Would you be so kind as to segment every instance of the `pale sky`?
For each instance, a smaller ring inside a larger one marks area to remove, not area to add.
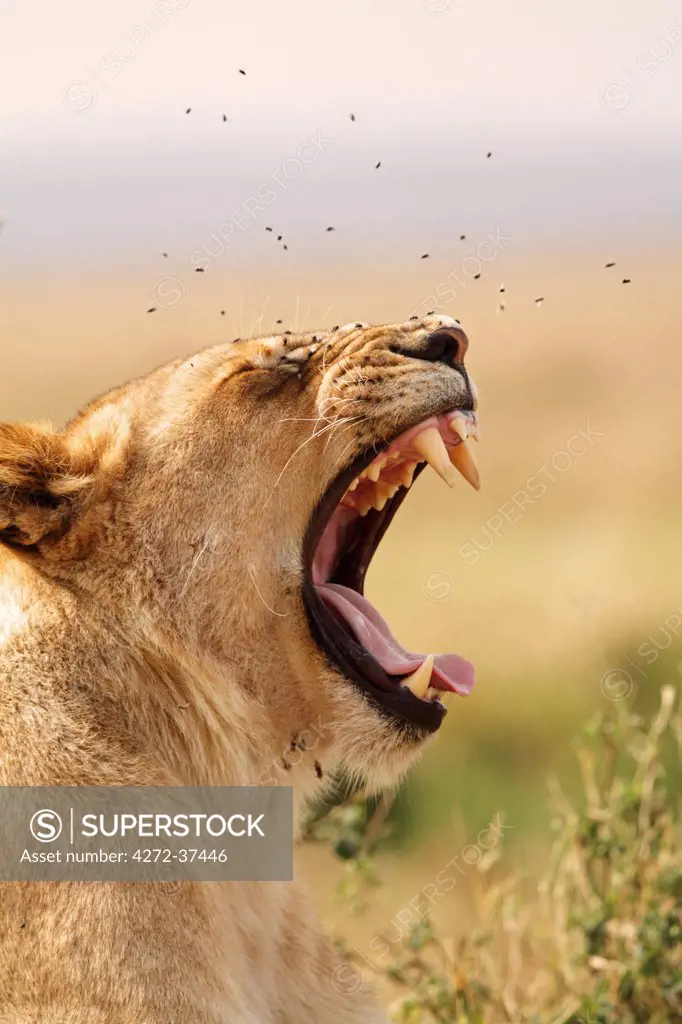
[[[0,210],[8,220],[0,238],[0,265],[37,265],[54,260],[133,262],[151,248],[177,245],[190,252],[279,172],[271,218],[300,238],[338,220],[340,249],[352,238],[393,245],[403,238],[415,246],[439,233],[484,233],[500,225],[520,236],[589,231],[679,236],[682,153],[682,5],[676,0],[290,0],[285,3],[226,0],[62,0],[0,0]],[[328,140],[302,168],[296,168],[300,147],[316,136]],[[257,226],[261,232],[270,215],[263,212]],[[244,233],[245,254],[254,242]]]

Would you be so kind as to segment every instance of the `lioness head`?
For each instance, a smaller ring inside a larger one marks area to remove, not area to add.
[[[220,706],[226,720],[248,708],[259,740],[267,736],[268,756],[313,729],[320,754],[381,784],[394,778],[444,720],[443,692],[468,693],[474,680],[470,664],[454,654],[433,656],[406,652],[362,592],[371,557],[415,478],[428,463],[450,486],[461,475],[478,487],[477,473],[466,440],[476,434],[475,391],[463,364],[468,340],[455,319],[432,315],[391,326],[348,325],[331,331],[236,341],[167,365],[94,401],[59,433],[40,426],[0,425],[0,540],[54,591],[64,587],[81,602],[84,618],[95,609],[143,660],[152,652],[174,666],[174,675],[202,678],[201,707]]]

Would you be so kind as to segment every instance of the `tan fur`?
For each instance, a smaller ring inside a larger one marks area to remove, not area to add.
[[[313,764],[365,774],[376,787],[392,783],[422,749],[421,736],[411,737],[374,712],[354,686],[328,665],[310,635],[301,595],[301,543],[315,505],[337,473],[367,446],[391,438],[409,424],[461,401],[457,376],[442,364],[416,361],[390,350],[416,348],[443,317],[386,327],[341,330],[228,344],[169,365],[100,398],[57,434],[44,426],[0,426],[0,785],[293,784],[298,805],[322,787]],[[9,1024],[314,1024],[368,1024],[385,1020],[367,993],[338,991],[333,982],[337,959],[300,884],[52,884],[0,885],[0,1020]],[[283,763],[294,734],[307,740],[307,749]]]

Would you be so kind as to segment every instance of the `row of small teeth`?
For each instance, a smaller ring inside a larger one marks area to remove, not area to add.
[[[348,500],[348,493],[344,502],[353,506],[364,516],[370,509],[374,508],[380,511],[384,508],[388,500],[393,497],[402,486],[410,488],[418,462],[392,463],[397,467],[396,472],[397,481],[380,480],[382,470],[390,465],[390,460],[383,456],[378,457],[382,461],[376,460],[348,487],[348,492],[354,491],[362,481],[370,481],[372,486],[363,488],[362,494]]]
[[[462,415],[458,415],[449,420],[449,429],[460,440],[452,447],[447,447],[437,427],[431,425],[412,437],[408,445],[423,457],[418,461],[405,460],[400,452],[379,455],[351,484],[343,500],[343,504],[357,509],[363,517],[373,508],[381,511],[401,486],[410,488],[417,465],[422,461],[427,462],[450,487],[454,487],[458,471],[476,490],[480,489],[480,480],[477,467],[467,442],[470,436],[477,440],[477,425]],[[353,494],[361,483],[368,483],[372,485],[363,487],[360,494]],[[385,472],[390,472],[391,479],[380,479]]]

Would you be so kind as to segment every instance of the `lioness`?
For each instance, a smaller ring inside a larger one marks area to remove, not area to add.
[[[369,561],[414,478],[428,463],[450,485],[459,471],[476,487],[479,479],[466,439],[476,435],[475,390],[463,365],[468,340],[455,319],[431,315],[388,327],[352,324],[330,331],[235,341],[171,363],[94,401],[58,433],[43,425],[0,425],[0,779],[2,785],[293,785],[299,807],[338,769],[365,776],[375,788],[393,784],[444,720],[443,691],[467,694],[473,683],[472,667],[460,657],[406,652],[362,592]],[[0,1020],[14,1024],[367,1024],[386,1020],[364,988],[338,981],[338,959],[299,883],[184,883],[169,890],[162,884],[8,883],[0,886]]]

